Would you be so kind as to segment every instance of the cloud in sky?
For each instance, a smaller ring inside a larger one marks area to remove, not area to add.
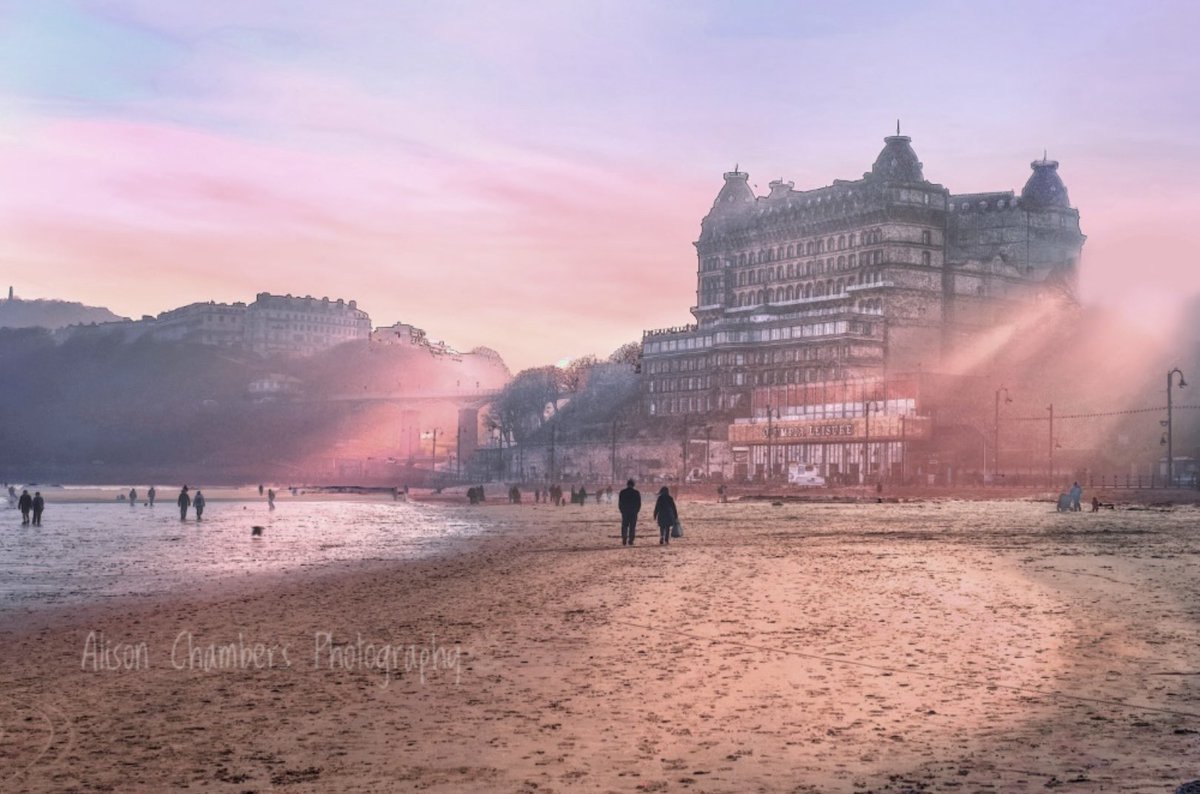
[[[244,300],[261,290],[357,298],[377,323],[414,322],[462,347],[489,344],[519,368],[591,352],[605,353],[650,327],[683,323],[694,300],[694,238],[726,170],[738,161],[760,187],[781,175],[803,189],[866,171],[898,115],[932,178],[957,191],[1020,188],[1043,145],[1057,158],[1087,235],[1083,283],[1088,300],[1144,306],[1200,288],[1200,270],[1184,263],[1196,246],[1197,109],[1192,82],[1200,60],[1187,38],[1200,12],[1183,3],[917,4],[625,3],[157,2],[0,3],[0,262],[21,293],[99,302],[130,316],[157,312],[195,299]]]

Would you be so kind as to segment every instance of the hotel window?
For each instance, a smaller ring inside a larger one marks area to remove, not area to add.
[[[931,252],[927,251],[922,251],[922,261],[925,266],[931,266]]]
[[[928,230],[922,230],[922,245],[931,245],[931,232]]]

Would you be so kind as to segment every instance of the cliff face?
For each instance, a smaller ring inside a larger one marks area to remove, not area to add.
[[[80,303],[55,300],[24,300],[18,298],[12,299],[0,300],[0,328],[28,328],[39,327],[53,330],[71,325],[80,324],[109,322],[129,319],[114,314],[106,308],[86,306]]]

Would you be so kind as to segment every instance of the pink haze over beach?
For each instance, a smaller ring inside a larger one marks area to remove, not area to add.
[[[357,299],[376,325],[409,321],[463,349],[483,344],[498,350],[514,370],[593,352],[604,355],[648,328],[686,323],[695,297],[695,237],[726,171],[740,163],[761,195],[776,177],[810,188],[863,174],[900,117],[930,179],[958,192],[1020,188],[1044,147],[1059,167],[1088,237],[1082,263],[1083,298],[1154,322],[1200,288],[1200,273],[1187,256],[1200,245],[1195,77],[1200,58],[1188,40],[1200,10],[1186,3],[1016,4],[988,8],[926,1],[903,9],[869,3],[817,6],[705,3],[571,5],[355,3],[334,12],[324,3],[223,3],[79,2],[56,4],[0,4],[0,268],[19,295],[83,301],[135,317],[199,300],[251,300],[259,290]]]

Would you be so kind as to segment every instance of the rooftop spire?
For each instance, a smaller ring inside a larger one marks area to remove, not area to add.
[[[896,126],[896,135],[899,136],[901,135],[900,121],[901,120],[897,119]]]

